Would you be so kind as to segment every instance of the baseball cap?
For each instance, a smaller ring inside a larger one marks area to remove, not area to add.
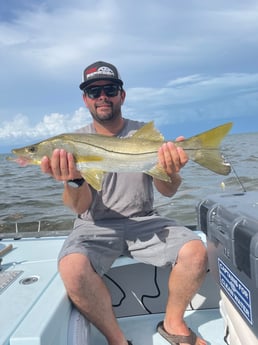
[[[98,61],[94,63],[85,68],[84,72],[83,73],[83,80],[79,87],[82,90],[91,83],[96,81],[103,80],[108,80],[118,84],[123,85],[123,82],[116,67],[113,65],[109,63],[101,61]]]

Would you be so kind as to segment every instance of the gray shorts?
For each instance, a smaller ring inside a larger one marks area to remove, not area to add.
[[[74,224],[74,228],[72,232],[65,241],[58,258],[59,260],[65,256],[74,253],[80,253],[87,256],[96,272],[101,276],[107,272],[113,263],[119,256],[123,255],[134,258],[139,261],[157,266],[174,265],[181,247],[186,243],[192,240],[200,240],[200,237],[190,230],[181,226],[177,226],[173,220],[156,215],[151,216],[120,219],[115,219],[91,222],[77,218]]]

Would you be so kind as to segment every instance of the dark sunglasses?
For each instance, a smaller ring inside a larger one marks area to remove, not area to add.
[[[109,97],[114,97],[118,95],[118,91],[122,89],[121,88],[119,85],[115,84],[111,84],[107,85],[104,85],[88,87],[84,89],[84,92],[89,98],[94,99],[99,98],[103,90],[106,96]]]

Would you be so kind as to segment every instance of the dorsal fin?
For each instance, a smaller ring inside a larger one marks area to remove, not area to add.
[[[132,135],[133,138],[149,140],[154,141],[164,141],[164,138],[160,132],[155,129],[153,120],[150,122],[146,124],[138,130]]]

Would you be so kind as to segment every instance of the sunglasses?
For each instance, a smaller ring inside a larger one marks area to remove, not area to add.
[[[110,85],[105,85],[95,86],[89,87],[84,89],[84,92],[89,98],[94,99],[99,98],[103,90],[106,96],[109,97],[114,97],[118,95],[118,91],[122,89],[121,88],[119,85],[113,84],[108,84]]]

